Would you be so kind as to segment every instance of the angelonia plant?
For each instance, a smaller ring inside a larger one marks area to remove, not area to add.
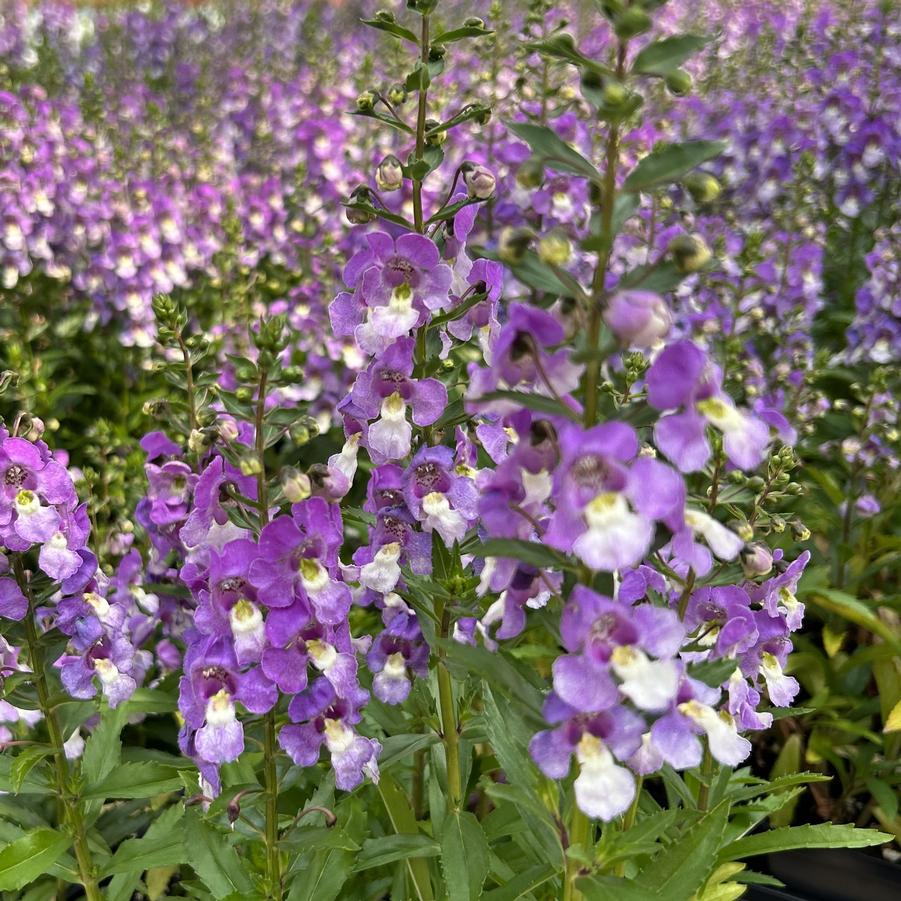
[[[727,143],[708,139],[662,140],[650,120],[691,92],[693,59],[707,39],[663,28],[667,4],[651,0],[597,1],[575,39],[563,17],[536,1],[525,18],[520,73],[500,134],[491,104],[496,92],[454,68],[469,46],[499,49],[489,21],[433,0],[413,0],[363,21],[402,70],[364,85],[350,104],[358,130],[379,129],[354,157],[361,174],[342,202],[348,223],[343,287],[329,304],[329,350],[348,370],[322,393],[306,389],[325,369],[296,316],[254,303],[252,286],[215,329],[204,329],[174,283],[142,311],[134,342],[153,346],[154,374],[167,391],[148,398],[142,411],[157,422],[140,440],[146,482],[133,516],[146,548],[126,528],[106,536],[111,563],[99,567],[80,486],[94,484],[42,441],[42,422],[27,410],[0,431],[0,581],[6,722],[32,725],[36,740],[7,736],[2,772],[14,791],[39,795],[41,807],[0,852],[0,889],[80,883],[87,898],[149,896],[179,871],[179,893],[199,898],[732,899],[767,877],[746,870],[745,859],[782,848],[880,845],[884,833],[831,824],[754,832],[822,775],[795,771],[767,781],[749,770],[753,737],[790,714],[800,683],[785,671],[806,611],[798,587],[810,559],[789,410],[731,373],[740,353],[695,338],[674,307],[681,290],[718,291],[715,249],[692,222],[723,190],[714,168]],[[158,746],[152,716],[174,714],[180,755]],[[884,374],[860,392],[863,421],[887,389]],[[848,481],[862,481],[852,446]],[[885,249],[870,261],[878,283]]]

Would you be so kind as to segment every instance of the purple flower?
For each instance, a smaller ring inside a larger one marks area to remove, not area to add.
[[[666,347],[653,363],[647,374],[648,402],[656,409],[669,412],[658,421],[654,431],[655,443],[684,473],[701,470],[710,458],[711,450],[706,434],[706,426],[708,422],[722,432],[725,453],[731,462],[741,469],[753,469],[760,463],[770,439],[768,426],[751,413],[739,410],[727,395],[722,392],[720,374],[710,363],[702,350],[689,341],[680,341]]]
[[[575,426],[566,426],[559,435],[561,459],[554,476],[555,510],[544,537],[548,544],[563,551],[572,551],[593,569],[610,571],[633,566],[641,562],[650,547],[655,532],[655,520],[662,520],[675,529],[681,522],[684,510],[685,488],[681,477],[668,466],[650,458],[636,458],[638,451],[637,435],[629,426],[613,422],[584,431]]]
[[[651,348],[667,335],[672,327],[672,316],[666,304],[660,296],[651,292],[635,290],[619,291],[611,297],[604,313],[604,321],[625,347]]]

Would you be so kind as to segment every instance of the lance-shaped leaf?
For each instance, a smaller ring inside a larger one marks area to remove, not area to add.
[[[470,811],[448,811],[442,825],[440,838],[441,862],[449,901],[476,901],[481,895],[483,885],[489,870],[489,846],[481,825]]]
[[[596,182],[600,184],[602,180],[599,172],[589,161],[565,142],[551,129],[545,126],[528,123],[508,123],[508,129],[529,145],[535,155],[540,158],[549,168],[572,173]]]
[[[724,142],[699,140],[676,144],[666,144],[644,157],[627,177],[622,188],[627,191],[642,191],[674,182],[702,163],[722,153],[726,146]]]
[[[434,37],[432,43],[443,44],[451,43],[465,39],[486,36],[492,34],[493,30],[480,26],[463,26],[458,28],[443,32]]]
[[[419,42],[417,37],[414,32],[394,22],[386,21],[379,19],[363,19],[362,23],[368,26],[387,33],[393,36],[410,42],[418,46]]]
[[[44,874],[66,850],[70,843],[69,837],[61,832],[48,829],[37,829],[7,845],[0,852],[0,891],[17,891],[38,877]]]
[[[632,69],[634,73],[663,77],[667,76],[676,70],[693,54],[707,43],[707,39],[697,35],[687,34],[670,37],[655,41],[645,46],[636,56]]]
[[[893,837],[889,834],[871,829],[861,829],[849,824],[822,823],[776,829],[747,836],[731,843],[722,850],[719,860],[735,860],[773,852],[806,848],[859,848],[880,845],[891,841]]]
[[[608,67],[588,57],[579,51],[571,35],[565,32],[554,35],[543,40],[527,44],[527,49],[532,50],[546,56],[565,61],[581,69],[589,70],[601,75],[614,76],[614,71]]]

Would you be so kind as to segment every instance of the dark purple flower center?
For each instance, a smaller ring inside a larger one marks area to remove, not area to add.
[[[446,493],[447,487],[447,475],[441,467],[431,461],[417,465],[416,470],[416,482],[418,487],[425,493],[438,490]]]
[[[247,583],[242,577],[229,577],[220,581],[219,588],[222,592],[232,592],[239,591]]]
[[[21,466],[17,464],[12,464],[6,471],[4,479],[7,486],[18,487],[23,484],[27,476],[27,471]]]
[[[398,489],[381,489],[377,491],[376,496],[380,506],[395,506],[400,505],[403,501],[403,493]]]
[[[593,455],[586,455],[576,459],[571,470],[572,477],[578,486],[600,490],[605,484],[610,474],[609,468],[603,459]]]
[[[713,603],[708,603],[701,606],[701,613],[705,621],[710,622],[725,622],[727,617],[725,609]]]
[[[409,528],[408,524],[398,517],[390,516],[386,516],[383,520],[383,527],[385,532],[399,543],[403,544],[408,532]]]
[[[394,287],[399,285],[405,283],[415,286],[417,273],[413,264],[408,260],[398,256],[394,256],[385,263],[384,270],[384,276],[386,281]]]
[[[614,613],[607,613],[602,615],[591,625],[591,638],[598,640],[609,640],[618,624],[618,619]]]

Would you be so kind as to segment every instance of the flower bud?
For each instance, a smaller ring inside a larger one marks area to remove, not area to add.
[[[648,348],[667,335],[672,327],[672,317],[666,304],[660,296],[651,292],[636,290],[628,290],[615,293],[612,297],[603,317],[606,324],[617,337],[623,345]]]
[[[396,20],[393,11],[383,9],[377,11],[374,17],[377,21],[389,24],[394,24]]]
[[[377,168],[375,178],[377,184],[380,190],[385,191],[394,191],[400,189],[403,184],[403,171],[401,162],[395,155],[389,154],[382,161]]]
[[[544,167],[540,160],[532,158],[525,161],[518,169],[515,176],[518,184],[522,187],[528,189],[534,189],[540,187],[544,180]]]
[[[484,28],[485,24],[484,20],[476,16],[472,16],[467,18],[464,22],[464,26],[472,28]]]
[[[614,29],[618,38],[625,40],[639,35],[651,27],[651,19],[646,11],[638,7],[633,6],[625,9],[614,17]]]
[[[376,218],[375,213],[366,209],[354,209],[349,207],[345,209],[346,218],[350,224],[366,224],[372,221]],[[371,204],[371,199],[372,195],[370,189],[364,185],[359,185],[351,193],[348,199],[348,204],[361,203]]]
[[[743,522],[735,527],[734,530],[745,543],[749,542],[753,539],[754,533],[753,527],[747,522]]]
[[[707,173],[692,173],[682,182],[696,203],[709,203],[718,198],[722,190],[719,181],[713,176]]]
[[[503,228],[499,237],[498,254],[502,261],[509,264],[514,264],[522,260],[534,235],[529,229],[508,227]]]
[[[558,230],[554,230],[541,238],[538,245],[538,255],[543,262],[550,265],[562,266],[570,260],[572,255],[572,246],[570,241],[564,233]]]
[[[426,143],[431,146],[441,146],[447,141],[447,134],[446,130],[432,131],[438,129],[441,124],[439,121],[433,118],[428,118],[425,123],[426,137]]]
[[[242,475],[249,476],[256,476],[263,472],[262,466],[258,458],[254,456],[246,456],[239,461],[239,469]]]
[[[676,96],[684,96],[691,90],[692,84],[692,78],[689,73],[681,69],[677,69],[666,77],[665,82],[667,89]]]
[[[373,110],[377,99],[375,93],[371,91],[364,91],[356,98],[356,107],[359,112],[369,112]]]
[[[746,547],[741,553],[741,560],[745,576],[749,578],[767,575],[773,568],[773,555],[769,548],[761,543],[756,543]]]
[[[280,479],[283,491],[286,498],[290,503],[298,503],[310,497],[311,495],[311,482],[310,477],[293,467],[285,467],[282,471]]]
[[[670,243],[668,249],[678,270],[683,273],[692,273],[700,270],[711,260],[712,253],[702,237],[683,234],[674,238]]]
[[[468,163],[461,165],[461,172],[464,183],[467,188],[468,195],[471,199],[486,200],[494,194],[496,183],[495,176],[485,166]]]
[[[397,83],[388,88],[387,95],[388,101],[395,106],[403,104],[407,98],[407,92],[403,84]]]

